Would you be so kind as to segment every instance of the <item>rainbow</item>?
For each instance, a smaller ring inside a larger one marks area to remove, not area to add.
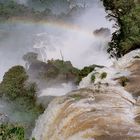
[[[7,23],[10,23],[8,24],[12,23],[27,24],[32,24],[30,25],[34,24],[34,25],[36,24],[42,26],[40,25],[45,26],[47,26],[51,28],[54,28],[66,31],[70,31],[76,33],[82,34],[90,37],[94,37],[93,32],[94,31],[90,31],[87,29],[85,29],[75,24],[69,23],[70,22],[65,22],[61,20],[45,20],[37,21],[33,19],[21,18],[19,18],[15,17],[17,18],[12,18],[7,21]]]

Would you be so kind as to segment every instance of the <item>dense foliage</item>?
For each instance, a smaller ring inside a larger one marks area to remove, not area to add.
[[[90,65],[92,66],[87,66],[80,70],[79,71],[77,83],[79,83],[82,79],[83,78],[85,77],[90,73],[97,67],[99,68],[103,68],[103,66],[95,65]],[[94,79],[95,81],[94,76],[92,80],[94,81]]]
[[[16,2],[13,0],[6,0],[2,2],[0,0],[0,22],[1,22],[14,18],[25,18],[33,20],[38,21],[42,20],[48,16],[50,11],[40,11],[30,7],[28,5],[24,5]]]
[[[25,140],[24,132],[24,128],[20,126],[11,124],[1,124],[0,127],[0,140]]]
[[[125,54],[137,48],[140,48],[140,3],[133,0],[102,0],[106,10],[108,13],[108,18],[109,16],[110,20],[114,20],[116,21],[115,28],[116,26],[116,31],[113,33],[112,40],[109,44],[108,52],[112,55],[110,56],[120,57]]]
[[[14,99],[20,96],[24,96],[22,95],[26,94],[25,84],[25,80],[26,81],[28,77],[25,70],[22,66],[15,66],[13,67],[6,72],[3,78],[3,80],[0,86],[0,92],[4,94],[12,99]]]
[[[1,124],[0,127],[0,140],[29,140],[25,138],[25,132],[23,127],[16,124]],[[35,140],[33,137],[32,140]]]
[[[0,93],[3,94],[11,99],[15,99],[19,97],[25,97],[34,98],[36,91],[36,85],[33,83],[27,83],[28,77],[28,76],[24,68],[25,67],[19,66],[15,66],[13,67],[6,72],[3,78],[3,80],[1,84],[0,85]]]
[[[7,18],[11,17],[12,16],[17,16],[22,15],[26,16],[32,11],[30,10],[26,7],[23,5],[18,4],[15,2],[11,0],[8,1],[10,2],[0,3],[0,17]]]
[[[0,85],[0,94],[1,98],[11,104],[12,108],[15,108],[14,113],[20,113],[25,112],[25,114],[29,116],[28,117],[27,119],[23,114],[23,122],[17,121],[18,124],[19,122],[22,126],[23,127],[15,126],[17,125],[1,124],[0,127],[0,140],[25,140],[24,135],[24,129],[26,134],[28,133],[32,133],[30,131],[34,126],[34,122],[38,117],[44,110],[44,108],[40,105],[36,103],[36,85],[37,84],[28,82],[28,76],[23,66],[19,66],[19,65],[11,68],[6,72]]]
[[[3,78],[3,80],[0,85],[0,95],[10,99],[11,100],[16,100],[14,101],[20,100],[20,103],[23,103],[30,108],[39,108],[36,110],[40,111],[38,110],[42,111],[40,107],[39,105],[39,107],[35,105],[36,99],[36,84],[34,83],[29,83],[28,80],[28,76],[23,66],[14,66],[6,72]]]
[[[8,19],[17,18],[19,19],[24,18],[34,20],[34,21],[47,20],[50,18],[53,19],[66,18],[72,16],[71,14],[74,12],[74,16],[77,12],[84,9],[79,6],[75,4],[77,3],[73,1],[61,0],[53,0],[55,1],[49,0],[29,0],[25,2],[26,1],[18,1],[18,2],[15,0],[0,0],[0,21],[2,22]],[[70,6],[72,3],[73,7],[71,9]]]
[[[59,74],[62,74],[66,76],[67,79],[69,76],[69,75],[73,75],[77,76],[78,72],[78,69],[74,67],[73,66],[70,61],[65,61],[61,60],[57,59],[59,60],[50,60],[49,59],[48,64],[51,64],[57,68]],[[50,75],[51,73],[51,71],[48,71],[47,74]]]
[[[34,79],[34,81],[38,80],[43,81],[43,86],[45,81],[46,85],[44,86],[47,86],[47,83],[54,81],[57,83],[65,82],[69,82],[69,81],[73,82],[77,80],[76,79],[78,75],[79,70],[72,65],[70,61],[65,61],[57,59],[55,60],[49,60],[46,62],[39,61],[34,53],[28,53],[28,54],[24,56],[24,61],[25,59],[28,66],[29,64],[29,67],[27,71],[30,77],[30,78]]]

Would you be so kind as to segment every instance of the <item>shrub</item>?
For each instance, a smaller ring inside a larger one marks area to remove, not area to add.
[[[1,124],[0,127],[0,140],[25,140],[24,128],[20,126],[11,124]]]
[[[137,2],[133,0],[127,0],[127,2],[124,0],[100,0],[104,2],[103,3],[107,12],[108,12],[108,16],[110,20],[114,20],[116,23],[115,22],[116,31],[113,33],[111,42],[109,44],[108,52],[109,52],[111,56],[120,57],[125,54],[140,47],[140,8],[140,3]]]
[[[24,68],[25,67],[19,66],[15,66],[13,67],[6,72],[3,78],[3,80],[1,84],[0,85],[0,91],[3,95],[4,94],[12,99],[14,99],[18,97],[19,96],[23,96],[27,93],[24,92],[26,91],[25,88],[25,82],[28,78],[28,77]]]
[[[123,76],[121,78],[120,76],[119,82],[123,87],[126,86],[127,82],[129,81],[127,77]]]
[[[2,83],[0,85],[0,91],[7,101],[12,103],[16,108],[16,109],[20,111],[21,110],[26,113],[29,114],[29,121],[28,119],[26,120],[28,124],[27,128],[25,130],[26,133],[28,133],[27,131],[33,127],[34,126],[32,126],[35,120],[36,119],[37,119],[40,114],[43,113],[44,109],[42,106],[43,105],[38,105],[36,102],[36,90],[37,88],[35,83],[27,83],[28,77],[24,68],[25,67],[19,66],[14,66],[5,73]],[[7,124],[9,125],[1,125],[0,128],[0,140],[25,140],[24,137],[24,129],[21,127],[16,126],[18,125],[11,125]],[[21,124],[25,124],[23,123],[21,122]]]
[[[1,84],[0,85],[0,93],[5,96],[9,99],[13,101],[14,100],[15,102],[19,100],[20,101],[19,104],[22,103],[25,105],[25,106],[37,111],[37,112],[42,113],[44,109],[41,106],[37,105],[36,104],[36,93],[37,87],[35,83],[27,83],[28,77],[24,68],[25,67],[19,66],[14,66],[6,72],[3,78],[3,80]]]
[[[82,96],[78,94],[74,94],[69,97],[71,97],[78,101],[79,100],[83,97]]]
[[[105,79],[107,77],[107,73],[106,72],[102,72],[104,73],[101,73],[100,77],[101,79]]]
[[[23,56],[23,60],[29,62],[30,63],[37,60],[38,54],[33,52],[29,52]]]
[[[91,80],[93,83],[94,83],[96,79],[95,75],[93,74],[92,73]]]

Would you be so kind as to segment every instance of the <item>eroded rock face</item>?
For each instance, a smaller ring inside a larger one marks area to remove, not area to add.
[[[67,96],[59,97],[52,101],[45,113],[41,116],[37,122],[36,127],[33,132],[33,136],[38,140],[85,140],[83,139],[90,140],[136,140],[140,139],[140,126],[135,120],[136,113],[140,113],[137,106],[135,101],[132,96],[120,87],[108,86],[109,87],[103,86],[98,89],[93,86],[90,87],[71,92]]]
[[[134,60],[136,61],[132,62],[132,64],[127,68],[131,73],[129,77],[128,76],[128,81],[125,87],[125,88],[128,92],[132,93],[133,96],[137,98],[139,95],[140,97],[140,60]]]

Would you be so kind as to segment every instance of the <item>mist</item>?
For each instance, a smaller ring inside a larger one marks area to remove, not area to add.
[[[44,32],[40,32],[36,37],[36,43],[33,47],[38,49],[41,52],[46,52],[46,54],[41,53],[42,57],[43,62],[44,61],[44,57],[43,57],[45,54],[45,58],[50,59],[61,59],[60,50],[61,50],[64,57],[64,60],[70,60],[75,67],[81,68],[85,66],[93,64],[106,65],[110,65],[111,63],[106,52],[107,43],[110,39],[112,35],[105,37],[97,37],[93,35],[93,31],[102,27],[107,28],[109,28],[113,33],[112,24],[114,23],[109,22],[105,19],[106,14],[102,5],[99,1],[92,1],[92,3],[90,3],[90,7],[88,8],[80,15],[73,17],[73,21],[71,21],[72,24],[78,27],[79,27],[79,31],[72,30],[71,28],[64,29],[57,27],[51,27],[52,30],[46,26],[44,26]],[[54,29],[54,34],[53,32]]]
[[[59,6],[55,7],[56,5],[52,5],[51,10],[55,13],[58,11],[58,13],[68,13],[71,9],[77,5],[81,7],[85,6],[82,12],[75,14],[75,11],[70,13],[73,16],[68,20],[63,19],[63,23],[70,25],[65,27],[59,25],[54,26],[50,25],[46,23],[47,24],[40,24],[33,22],[27,22],[22,20],[17,22],[11,22],[0,24],[0,60],[1,58],[0,65],[1,65],[0,70],[0,80],[6,71],[11,67],[15,65],[21,65],[25,66],[25,63],[22,58],[25,53],[30,52],[35,52],[39,54],[38,59],[44,62],[51,59],[62,59],[60,52],[61,51],[65,61],[70,61],[74,66],[78,68],[82,68],[89,65],[95,64],[107,66],[111,65],[112,63],[106,51],[107,47],[107,42],[111,39],[111,34],[107,37],[103,36],[96,36],[92,33],[97,29],[99,29],[102,27],[110,29],[111,33],[115,30],[112,27],[113,23],[108,21],[105,17],[106,15],[102,3],[97,0],[80,1],[74,1],[74,0],[70,2],[69,9],[67,7],[60,9],[65,6],[61,2]],[[45,89],[48,93],[53,91],[53,93],[59,90],[64,94],[69,91],[76,88],[69,85],[60,85],[60,87],[53,85],[49,89]],[[26,1],[18,0],[19,3],[29,5],[31,1]],[[44,90],[43,91],[43,95],[45,95]],[[60,11],[57,10],[61,9]]]

